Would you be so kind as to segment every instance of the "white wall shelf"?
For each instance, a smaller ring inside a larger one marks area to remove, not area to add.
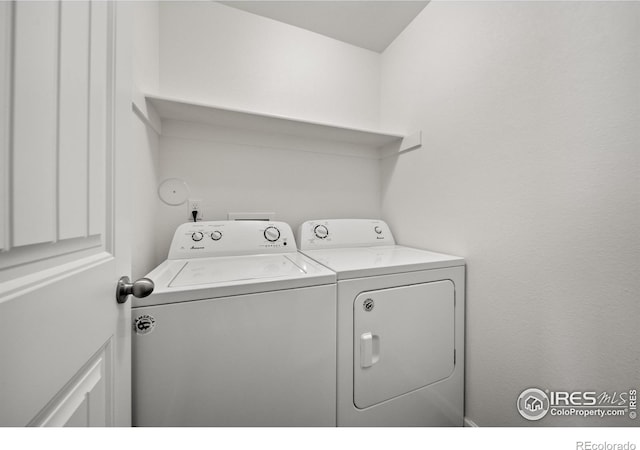
[[[309,138],[350,143],[379,148],[394,143],[401,143],[404,134],[384,132],[346,127],[333,124],[327,124],[274,115],[232,109],[158,96],[146,95],[145,97],[162,119],[201,123],[226,127]]]

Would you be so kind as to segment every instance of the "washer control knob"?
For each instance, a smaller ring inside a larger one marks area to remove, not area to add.
[[[314,229],[314,233],[316,237],[320,239],[324,239],[327,238],[329,233],[327,227],[323,225],[317,225]]]
[[[376,226],[375,225],[374,230],[377,234],[382,234],[382,228],[378,226]]]
[[[210,236],[212,240],[217,241],[221,239],[222,237],[222,233],[218,230],[214,230],[216,231],[211,232]]]
[[[280,232],[277,227],[272,226],[270,226],[265,229],[264,234],[265,239],[270,242],[274,242],[278,240],[280,237]]]
[[[192,233],[192,240],[197,242],[198,241],[202,240],[204,236],[202,232],[196,232]]]

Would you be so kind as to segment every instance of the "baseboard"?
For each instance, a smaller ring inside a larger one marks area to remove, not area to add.
[[[464,419],[464,427],[478,427],[478,425],[470,419],[466,417]]]

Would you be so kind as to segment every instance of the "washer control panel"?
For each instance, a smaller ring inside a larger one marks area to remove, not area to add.
[[[260,221],[209,221],[182,224],[176,229],[169,253],[168,259],[180,259],[204,257],[296,252],[297,248],[293,232],[288,224],[282,222]]]
[[[323,220],[313,220],[305,222],[298,228],[297,239],[300,250],[321,249],[326,248],[367,247],[381,245],[396,245],[393,236],[387,224],[383,220],[363,219],[325,219]]]

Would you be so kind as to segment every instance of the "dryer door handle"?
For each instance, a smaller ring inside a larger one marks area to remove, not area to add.
[[[360,362],[362,368],[367,368],[372,366],[378,362],[380,358],[380,339],[379,335],[372,334],[371,332],[367,332],[360,335]]]

